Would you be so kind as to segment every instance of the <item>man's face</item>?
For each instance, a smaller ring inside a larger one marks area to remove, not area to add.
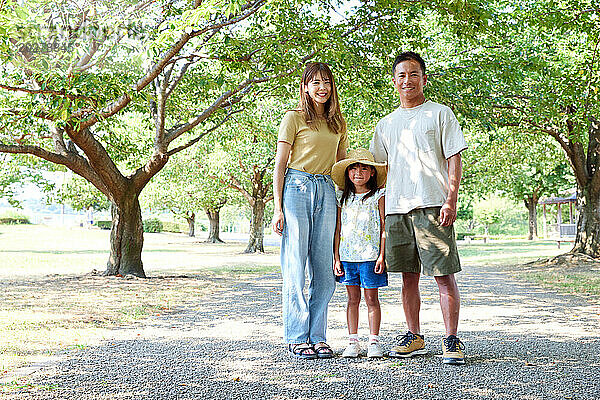
[[[424,96],[423,91],[427,78],[422,71],[419,62],[415,60],[407,60],[399,63],[395,69],[393,79],[394,86],[402,98],[409,100],[416,99]]]

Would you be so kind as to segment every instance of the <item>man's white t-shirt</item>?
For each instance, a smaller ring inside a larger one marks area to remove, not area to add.
[[[376,162],[386,161],[388,165],[385,214],[405,214],[416,208],[440,206],[444,204],[448,194],[448,166],[447,159],[467,148],[466,143],[457,119],[449,107],[431,101],[427,101],[421,105],[411,108],[400,107],[382,119],[377,125],[370,146]]]

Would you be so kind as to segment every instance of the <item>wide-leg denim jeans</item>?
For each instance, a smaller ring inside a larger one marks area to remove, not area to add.
[[[284,218],[284,226],[281,244],[281,265],[283,280],[282,294],[283,306],[284,340],[288,343],[317,343],[326,341],[327,307],[335,289],[335,281],[333,271],[333,245],[337,208],[333,181],[329,175],[312,174],[288,168],[285,176],[282,199]],[[304,295],[305,275],[309,279],[308,298]]]

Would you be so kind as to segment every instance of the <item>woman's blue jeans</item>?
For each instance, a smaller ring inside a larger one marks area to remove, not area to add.
[[[333,243],[337,212],[334,185],[330,175],[312,174],[288,168],[285,178],[282,197],[284,218],[284,226],[281,244],[281,265],[283,281],[282,294],[283,306],[284,340],[288,343],[317,343],[326,341],[327,307],[335,289],[335,281],[333,271]],[[305,277],[309,280],[308,298],[304,295]]]

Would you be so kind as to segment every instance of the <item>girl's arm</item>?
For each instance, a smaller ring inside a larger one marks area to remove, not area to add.
[[[291,145],[287,142],[279,141],[277,145],[273,178],[274,211],[272,221],[272,227],[273,231],[281,236],[283,231],[284,223],[284,217],[282,209],[282,199],[284,176],[291,149]]]
[[[374,272],[378,274],[382,274],[385,270],[385,261],[384,257],[385,241],[386,238],[385,233],[385,196],[383,196],[378,200],[378,205],[380,221],[380,251],[378,259],[377,259]]]
[[[339,249],[341,228],[341,208],[337,206],[337,212],[336,225],[334,237],[334,275],[339,276],[345,275],[342,267],[339,253]]]

